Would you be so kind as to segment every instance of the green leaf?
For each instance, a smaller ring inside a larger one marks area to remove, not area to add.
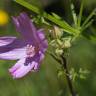
[[[78,30],[77,30],[69,25],[66,21],[63,20],[61,21],[57,19],[56,20],[56,15],[55,13],[55,17],[51,15],[46,13],[47,12],[42,12],[42,16],[47,19],[59,26],[64,29],[64,31],[70,34],[74,35],[78,33]],[[14,0],[15,2],[19,4],[32,11],[40,15],[41,13],[41,9],[40,11],[38,7],[37,9],[37,7],[32,5],[27,2],[26,2],[23,0]]]
[[[90,73],[89,70],[85,69],[84,71],[81,67],[79,71],[80,74],[89,74]]]
[[[36,13],[38,14],[40,10],[38,10],[40,9],[36,7],[23,0],[14,0],[15,2],[29,9],[30,10],[31,10]]]
[[[82,74],[80,74],[79,78],[82,79],[87,79],[85,78],[87,77]]]
[[[80,11],[79,14],[78,23],[78,27],[80,27],[81,23],[82,16],[84,5],[84,0],[82,0],[81,3]]]
[[[82,27],[81,31],[83,31],[89,27],[90,26],[91,26],[94,20],[93,19],[91,20],[83,27]]]
[[[58,77],[60,77],[65,73],[63,71],[59,71],[58,73]]]
[[[77,18],[76,13],[74,8],[74,4],[70,1],[71,5],[70,8],[71,6],[71,10],[74,22],[74,25],[77,26]]]
[[[61,20],[61,17],[55,13],[51,12],[53,13],[51,13],[56,19]]]
[[[81,27],[84,28],[85,26],[95,14],[96,10],[95,8],[89,15],[84,22]]]

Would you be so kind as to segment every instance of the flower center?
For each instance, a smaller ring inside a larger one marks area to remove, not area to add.
[[[39,48],[38,47],[34,47],[34,46],[28,44],[26,47],[26,54],[28,58],[29,56],[29,58],[34,56],[39,50]]]
[[[31,45],[28,44],[26,47],[26,53],[27,57],[33,57],[35,54],[35,47]]]
[[[26,67],[29,63],[30,64],[31,61],[32,63],[32,58],[34,57],[37,52],[39,52],[39,47],[35,47],[31,45],[28,44],[26,47],[26,54],[27,56],[24,64]]]

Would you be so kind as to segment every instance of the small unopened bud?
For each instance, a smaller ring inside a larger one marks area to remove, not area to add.
[[[64,46],[66,48],[72,47],[71,46],[71,45],[70,41],[65,41]]]
[[[71,38],[65,38],[63,45],[63,48],[70,48],[71,46]]]
[[[64,52],[63,51],[62,49],[58,49],[58,47],[55,51],[56,54],[60,55]]]
[[[59,27],[55,26],[54,25],[53,36],[55,38],[60,38],[62,35],[62,31]]]

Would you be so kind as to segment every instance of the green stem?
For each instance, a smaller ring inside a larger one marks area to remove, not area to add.
[[[61,64],[61,60],[55,56],[52,52],[47,51],[47,53],[59,63]]]
[[[61,21],[55,18],[51,15],[46,13],[47,12],[43,12],[42,16],[54,23],[63,28],[65,31],[66,32],[70,34],[73,34],[74,35],[78,33],[78,30],[70,26],[66,21],[62,20]],[[14,0],[15,2],[25,7],[34,12],[35,12],[35,13],[40,15],[41,13],[42,12],[38,9],[40,8],[38,8],[35,6],[34,6],[23,0]]]
[[[50,52],[47,51],[47,53],[51,55],[59,64],[61,64],[64,70],[66,77],[68,85],[71,95],[72,96],[77,96],[77,94],[74,89],[73,86],[70,76],[67,66],[67,61],[65,57],[63,57],[63,53],[60,57],[61,57],[61,60],[56,57],[55,55]]]
[[[78,22],[78,27],[80,27],[81,23],[82,16],[84,5],[84,0],[82,0],[81,3],[79,15]]]
[[[95,16],[95,13],[96,9],[94,9],[89,15],[84,22],[81,27],[84,27],[89,21],[93,16],[94,14]]]
[[[89,27],[93,22],[94,20],[93,19],[91,20],[83,27],[81,31],[83,31]]]
[[[70,1],[71,5],[70,3],[71,7],[71,10],[73,18],[73,20],[76,27],[77,25],[77,18],[76,14],[73,3]]]
[[[65,57],[62,55],[61,56],[62,60],[62,64],[65,72],[66,73],[66,77],[68,85],[71,95],[72,96],[77,96],[77,94],[74,89],[73,86],[70,76],[67,66],[67,62]]]

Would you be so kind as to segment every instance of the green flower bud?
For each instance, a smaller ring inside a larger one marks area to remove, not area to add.
[[[63,50],[62,49],[58,49],[58,47],[55,51],[55,52],[57,55],[61,55],[63,52]]]
[[[55,26],[54,25],[53,36],[55,38],[60,38],[61,37],[63,33],[61,29],[59,27]]]
[[[63,38],[63,43],[64,41],[62,48],[70,48],[71,46],[71,38],[70,37],[68,38]]]

